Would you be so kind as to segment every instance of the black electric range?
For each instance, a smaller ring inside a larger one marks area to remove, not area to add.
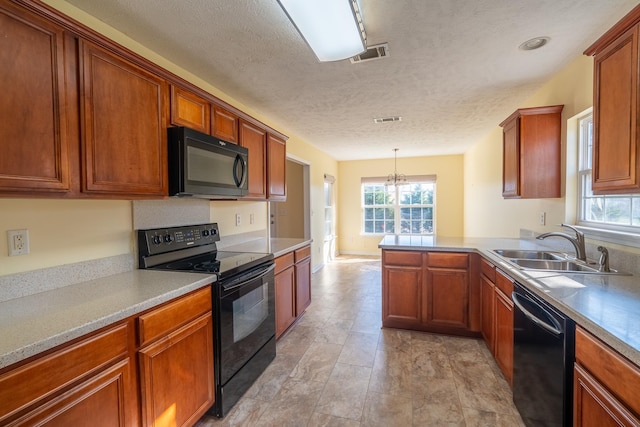
[[[222,418],[248,389],[275,357],[275,303],[274,272],[275,266],[273,254],[263,253],[218,251],[215,243],[221,240],[217,223],[188,226],[138,230],[139,269],[213,273],[217,279],[212,285],[212,313],[214,322],[214,370],[216,389],[216,400],[209,413]]]

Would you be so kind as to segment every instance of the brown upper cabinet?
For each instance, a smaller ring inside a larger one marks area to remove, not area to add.
[[[283,139],[271,134],[267,134],[267,170],[268,192],[267,196],[270,201],[281,201],[286,200],[286,141]]]
[[[0,86],[3,95],[0,99],[0,132],[3,136],[0,145],[0,191],[22,191],[65,192],[70,190],[70,165],[69,152],[72,142],[67,132],[67,106],[74,99],[68,99],[66,75],[65,33],[63,29],[3,0],[0,4],[0,38],[2,42],[0,50]]]
[[[220,139],[238,144],[239,140],[238,134],[239,130],[239,119],[237,115],[217,105],[213,105],[212,110],[213,120],[212,118],[213,125],[212,134]]]
[[[639,57],[640,5],[635,8],[584,52],[587,56],[594,56],[594,106],[593,175],[593,193],[598,194],[633,193],[640,192],[640,136],[637,132],[640,97],[638,90]]]
[[[183,126],[205,133],[209,134],[211,128],[210,124],[211,108],[209,102],[193,93],[174,85],[171,88],[171,124],[178,126]]]
[[[134,64],[115,55],[103,48],[81,40],[81,95],[83,168],[83,192],[135,195],[167,195],[167,151],[166,110],[168,106],[168,87],[164,80]]]
[[[171,124],[177,126],[184,126],[219,138],[227,142],[238,143],[238,123],[239,119],[237,115],[218,105],[190,91],[174,85],[171,89]]]
[[[267,152],[266,147],[266,131],[244,120],[240,120],[240,145],[248,149],[249,177],[248,193],[247,198],[256,199],[266,199],[267,195],[266,190],[266,156]]]
[[[503,198],[556,198],[561,197],[561,113],[564,105],[518,109],[499,125],[503,128]]]

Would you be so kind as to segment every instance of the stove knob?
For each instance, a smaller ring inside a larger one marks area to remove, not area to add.
[[[202,232],[202,235],[205,237],[209,236],[210,233],[209,230],[204,229]]]
[[[211,235],[214,236],[217,234],[217,229],[213,228],[211,230]]]
[[[154,245],[158,245],[161,244],[162,241],[160,236],[156,235],[154,235],[151,240]]]
[[[170,234],[166,234],[163,239],[165,243],[171,243],[173,240],[172,236]]]

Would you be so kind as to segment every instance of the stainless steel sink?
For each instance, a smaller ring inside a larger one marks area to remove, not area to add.
[[[507,259],[507,261],[524,270],[548,271],[570,273],[604,274],[625,275],[629,274],[612,269],[608,272],[600,271],[596,265],[590,265],[571,257],[561,252],[538,250],[525,250],[495,249],[495,253]]]
[[[494,252],[506,258],[517,259],[547,260],[563,260],[567,258],[563,253],[557,252],[546,251],[530,250],[519,250],[501,249],[497,249],[499,250],[494,250]]]

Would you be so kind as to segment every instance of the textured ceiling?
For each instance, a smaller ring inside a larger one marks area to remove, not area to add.
[[[340,160],[388,158],[393,156],[392,148],[399,147],[398,157],[462,153],[510,114],[552,75],[579,55],[606,30],[636,5],[637,1],[617,0],[360,0],[369,44],[389,42],[389,58],[352,65],[349,60],[320,64],[274,0],[66,0],[72,4],[112,26],[164,57],[207,81],[230,96],[270,118],[273,126],[286,133],[294,134]],[[552,41],[540,50],[525,52],[517,48],[522,42],[536,36],[548,36]],[[373,117],[402,116],[401,122],[374,124]]]

